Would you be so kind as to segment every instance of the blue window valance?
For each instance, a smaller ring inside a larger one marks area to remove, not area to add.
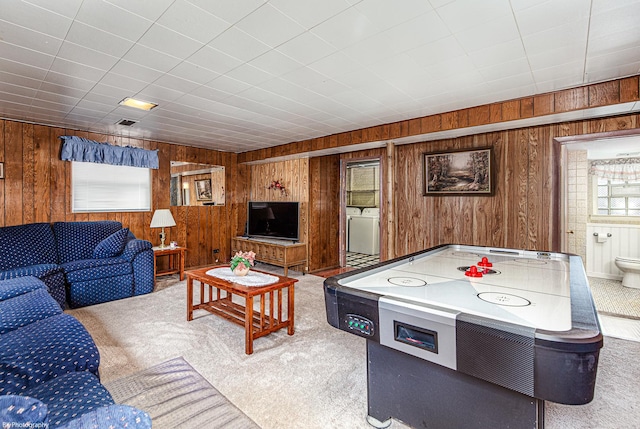
[[[63,141],[61,155],[61,159],[69,161],[88,162],[155,169],[159,169],[158,154],[158,150],[150,150],[133,147],[114,146],[107,143],[102,143],[87,139],[75,136],[60,136]]]

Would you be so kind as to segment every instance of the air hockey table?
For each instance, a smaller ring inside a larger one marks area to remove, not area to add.
[[[327,320],[334,327],[366,339],[367,348],[368,422],[375,427],[387,427],[394,418],[416,428],[544,428],[544,401],[573,405],[586,404],[593,399],[599,355],[603,339],[581,257],[569,254],[459,245],[443,245],[366,268],[327,278],[324,285]]]

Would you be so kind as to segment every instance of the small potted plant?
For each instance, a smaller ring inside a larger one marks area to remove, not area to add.
[[[238,276],[245,276],[249,272],[250,268],[254,265],[255,255],[253,251],[246,252],[238,251],[232,258],[230,263],[230,267],[233,273]]]

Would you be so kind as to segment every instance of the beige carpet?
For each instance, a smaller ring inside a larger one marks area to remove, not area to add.
[[[194,321],[186,322],[185,283],[165,279],[154,294],[68,311],[83,322],[98,344],[102,360],[100,370],[103,381],[108,382],[181,356],[221,393],[263,429],[308,429],[319,428],[370,429],[366,421],[366,357],[364,340],[331,327],[326,322],[322,284],[324,279],[311,275],[303,276],[290,270],[290,275],[299,279],[296,289],[296,333],[289,337],[284,330],[254,341],[254,355],[244,355],[244,336],[242,327],[203,312],[197,313]],[[640,343],[607,338],[602,354],[595,399],[591,404],[574,408],[547,403],[547,429],[636,427],[640,417],[640,388]],[[394,421],[392,428],[400,429],[407,427]]]
[[[589,282],[596,307],[599,313],[635,319],[640,319],[640,289],[624,287],[620,281],[599,278],[593,277],[589,277]]]

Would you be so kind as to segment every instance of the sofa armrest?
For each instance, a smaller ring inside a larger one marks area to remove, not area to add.
[[[0,423],[2,428],[21,427],[48,427],[48,409],[46,405],[37,399],[25,396],[11,395],[0,395]]]
[[[129,262],[133,262],[137,255],[142,252],[152,249],[152,243],[146,240],[136,239],[130,239],[127,243],[123,252],[119,257],[123,258],[129,261]]]
[[[151,417],[144,411],[127,405],[110,405],[93,410],[78,417],[68,422],[66,425],[60,426],[60,429],[152,429]]]

